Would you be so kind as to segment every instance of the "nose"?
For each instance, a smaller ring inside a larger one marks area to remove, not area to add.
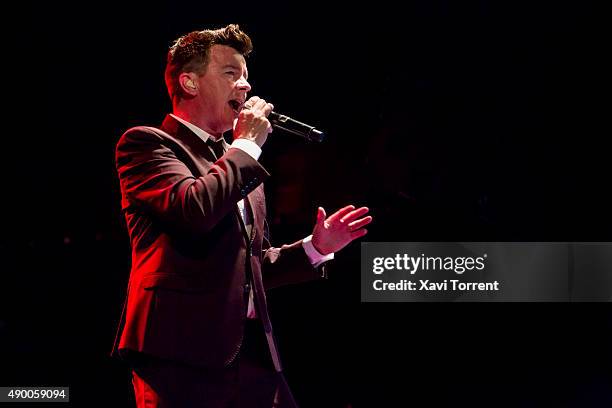
[[[239,79],[237,86],[239,90],[243,90],[247,92],[248,92],[251,90],[251,86],[244,76]]]

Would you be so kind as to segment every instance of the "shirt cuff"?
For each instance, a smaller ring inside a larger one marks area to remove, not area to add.
[[[254,160],[258,160],[263,150],[254,142],[250,140],[244,139],[235,139],[230,146],[230,148],[237,148],[245,152],[251,156]]]
[[[310,235],[302,240],[302,245],[306,254],[309,259],[311,264],[315,267],[317,267],[321,264],[330,260],[334,259],[334,253],[329,253],[331,254],[324,255],[317,251],[317,250],[312,243],[312,235]]]

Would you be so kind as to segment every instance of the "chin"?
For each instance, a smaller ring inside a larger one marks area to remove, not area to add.
[[[235,124],[238,118],[238,115],[232,115],[231,119],[225,123],[224,128],[224,132],[231,130],[233,130],[235,126]]]
[[[225,123],[224,128],[225,130],[223,131],[227,131],[230,130],[234,128],[234,124],[237,120],[237,117],[232,117],[231,119],[226,122]]]

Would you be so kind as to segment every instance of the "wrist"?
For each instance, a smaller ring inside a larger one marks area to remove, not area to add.
[[[311,264],[316,267],[323,263],[335,258],[333,252],[325,254],[320,251],[313,244],[313,236],[311,235],[302,240],[302,245]]]
[[[328,253],[323,250],[315,240],[313,236],[313,238],[311,242],[314,248],[318,252],[322,255],[327,255]]]
[[[232,142],[231,147],[240,149],[250,155],[253,159],[258,160],[262,152],[261,147],[251,140],[247,138],[237,138]]]

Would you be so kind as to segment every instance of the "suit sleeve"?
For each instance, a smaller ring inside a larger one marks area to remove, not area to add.
[[[179,160],[176,153],[180,149],[174,142],[156,132],[150,128],[139,127],[128,130],[119,141],[116,150],[116,163],[122,191],[122,205],[123,209],[133,206],[147,213],[170,228],[184,233],[199,234],[208,232],[228,213],[234,210],[237,202],[245,197],[269,176],[265,169],[255,160],[240,149],[229,149],[226,154],[213,164],[207,174],[196,178],[183,161]]]
[[[322,264],[315,268],[311,263],[302,246],[302,239],[291,244],[278,247],[272,247],[269,240],[269,234],[266,222],[263,246],[264,251],[263,256],[263,277],[265,288],[270,289],[285,285],[299,283],[323,278],[325,269],[328,265]]]

